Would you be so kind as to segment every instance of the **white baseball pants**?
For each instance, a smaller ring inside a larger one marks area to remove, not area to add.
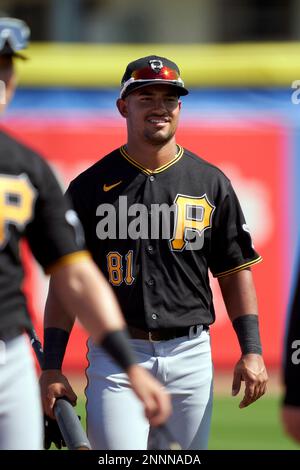
[[[36,373],[28,339],[24,334],[6,342],[1,341],[0,364],[0,450],[38,450],[42,449],[42,439],[43,433],[42,416],[39,387],[37,380]]]
[[[172,398],[173,413],[168,421],[167,425],[174,437],[181,445],[183,449],[191,449],[198,450],[207,449],[212,409],[212,389],[213,369],[212,365],[209,332],[199,326],[196,333],[191,327],[189,336],[174,339],[166,341],[154,342],[135,339],[131,340],[138,362],[149,371],[166,387]],[[168,443],[163,434],[149,426],[149,421],[144,417],[143,406],[131,389],[127,376],[102,348],[95,347],[90,339],[88,343],[89,349],[88,355],[89,365],[87,372],[88,384],[86,389],[87,405],[87,425],[88,435],[93,449],[106,450],[125,450],[168,449]]]

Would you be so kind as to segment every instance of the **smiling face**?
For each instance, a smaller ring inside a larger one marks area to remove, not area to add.
[[[127,119],[128,140],[150,143],[153,145],[162,145],[167,143],[174,138],[178,123],[181,105],[176,89],[168,85],[149,85],[136,90],[131,93],[124,99],[118,99],[117,104],[118,108],[122,116]]]

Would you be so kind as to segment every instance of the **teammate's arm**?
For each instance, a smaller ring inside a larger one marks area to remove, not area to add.
[[[241,386],[241,382],[245,380],[245,391],[244,396],[239,406],[243,408],[249,405],[261,397],[266,392],[266,385],[268,378],[261,351],[258,327],[258,311],[256,294],[251,271],[250,269],[245,269],[235,273],[219,278],[219,283],[227,310],[229,317],[232,322],[238,337],[242,352],[241,357],[235,367],[232,388],[232,396],[238,395]]]
[[[72,329],[75,313],[96,344],[108,340],[113,332],[124,331],[125,323],[116,299],[108,283],[98,269],[90,259],[85,260],[57,268],[52,276],[45,321],[45,327],[65,330],[66,334]],[[134,363],[130,357],[131,351],[128,342],[122,352],[118,351],[120,359],[119,363],[122,365],[124,359],[121,355],[128,356],[128,365],[124,366],[134,391],[144,404],[145,413],[152,425],[158,425],[165,421],[171,412],[170,400],[160,384],[155,380],[143,369]],[[46,413],[53,417],[52,409],[56,398],[63,395],[68,395],[73,402],[77,399],[66,379],[61,373],[61,368],[44,371],[41,378],[42,398]]]

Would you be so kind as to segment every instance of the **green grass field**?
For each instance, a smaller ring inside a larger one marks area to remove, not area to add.
[[[212,429],[209,449],[239,450],[237,449],[268,450],[285,450],[300,449],[300,447],[293,443],[283,432],[279,418],[279,399],[274,396],[269,396],[261,399],[247,408],[243,409],[238,408],[239,400],[229,397],[215,397],[212,424]]]
[[[279,399],[274,396],[264,397],[256,403],[245,409],[240,410],[238,407],[239,400],[229,397],[225,397],[215,396],[210,443],[209,449],[237,450],[240,449],[255,449],[284,450],[300,449],[300,447],[295,444],[283,433],[279,419]],[[82,418],[82,422],[85,423],[85,412],[84,399],[78,401],[77,409]]]

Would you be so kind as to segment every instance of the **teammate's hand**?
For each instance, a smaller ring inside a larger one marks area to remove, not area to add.
[[[132,386],[133,390],[144,405],[145,414],[152,426],[158,426],[164,423],[170,415],[172,410],[171,403],[169,395],[163,386],[144,369],[137,365],[133,365],[128,369],[127,373]]]
[[[74,407],[77,401],[77,397],[67,379],[59,370],[47,370],[43,371],[40,377],[40,384],[42,403],[45,414],[54,420],[55,418],[53,411],[54,404],[57,398],[65,396],[70,402]]]
[[[265,394],[268,377],[264,362],[262,356],[257,354],[246,354],[241,357],[235,367],[232,388],[232,395],[235,396],[239,393],[242,381],[245,381],[245,391],[244,396],[239,405],[240,409],[246,407],[258,399]]]
[[[281,419],[284,425],[284,429],[289,435],[291,437],[297,442],[300,443],[300,407],[298,406],[287,405],[283,405],[281,411]]]

